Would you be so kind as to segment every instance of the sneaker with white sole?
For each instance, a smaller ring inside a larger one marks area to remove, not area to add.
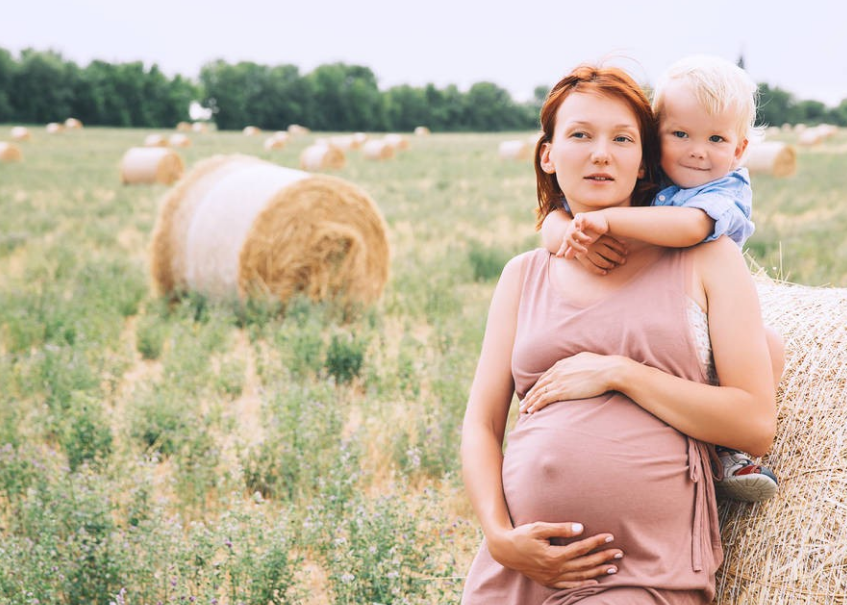
[[[755,463],[745,454],[739,451],[717,446],[716,451],[722,467],[722,480],[714,482],[717,493],[731,499],[747,502],[760,502],[770,498],[777,492],[778,482],[776,476],[768,467]]]

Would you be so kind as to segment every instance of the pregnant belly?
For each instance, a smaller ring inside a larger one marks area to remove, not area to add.
[[[557,522],[580,522],[586,527],[582,537],[609,531],[615,536],[615,546],[626,549],[629,543],[656,531],[687,534],[690,530],[695,490],[688,476],[687,438],[622,395],[614,394],[588,400],[556,403],[530,416],[522,415],[508,439],[503,468],[504,491],[513,522],[518,525],[536,521]]]

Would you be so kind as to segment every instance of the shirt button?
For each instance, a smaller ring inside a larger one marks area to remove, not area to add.
[[[659,195],[659,198],[657,198],[661,201],[665,201],[666,197],[665,195]]]

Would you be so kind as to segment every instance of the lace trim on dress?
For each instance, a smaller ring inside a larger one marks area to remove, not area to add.
[[[710,383],[714,385],[718,384],[717,379],[709,334],[708,317],[705,311],[692,299],[688,297],[687,302],[687,312],[689,323],[691,327],[698,359]]]

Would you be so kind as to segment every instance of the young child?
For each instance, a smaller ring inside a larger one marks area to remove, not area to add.
[[[654,91],[653,106],[658,119],[663,185],[650,207],[609,208],[599,211],[578,214],[571,220],[565,199],[562,209],[549,213],[541,227],[544,246],[558,255],[576,259],[591,270],[604,274],[625,261],[625,246],[618,238],[629,238],[669,247],[686,247],[727,235],[741,247],[755,228],[750,219],[752,195],[747,169],[739,167],[755,125],[757,86],[741,68],[721,58],[697,55],[677,61],[662,75]],[[716,446],[724,478],[715,484],[719,491],[734,499],[754,502],[770,498],[777,490],[777,480],[771,470],[755,463],[744,453]],[[780,381],[784,360],[782,338],[768,328],[768,345],[776,383]]]

